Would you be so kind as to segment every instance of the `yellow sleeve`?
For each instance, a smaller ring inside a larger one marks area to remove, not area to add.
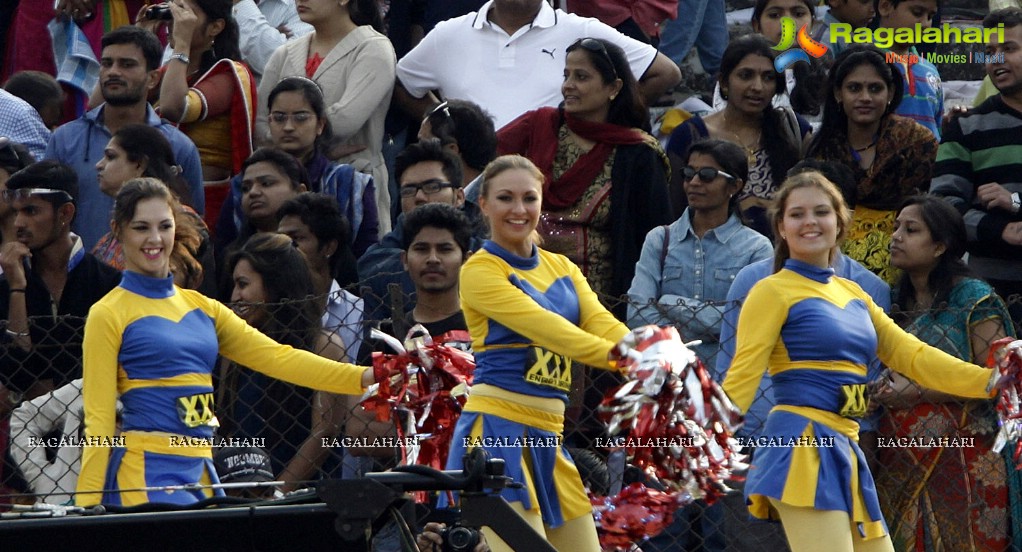
[[[116,416],[118,356],[120,350],[123,330],[113,310],[101,302],[91,308],[86,321],[83,345],[83,395],[85,436],[87,444],[93,438],[103,438],[108,440],[116,435]],[[83,446],[80,474],[77,481],[77,490],[80,494],[75,496],[75,504],[81,506],[92,506],[101,502],[103,495],[97,492],[103,490],[111,448],[106,447]]]
[[[577,280],[573,277],[579,299],[582,321],[605,333],[606,337],[593,334],[559,315],[544,308],[511,283],[502,267],[503,261],[493,255],[469,260],[462,268],[460,293],[463,305],[527,338],[537,345],[580,362],[600,368],[613,369],[608,357],[610,351],[627,332],[627,328],[621,323],[619,331],[613,331],[606,319],[594,312],[598,303],[587,283],[581,289]]]
[[[788,301],[778,301],[785,296],[782,291],[776,289],[773,282],[763,280],[756,284],[750,291],[740,311],[737,329],[735,354],[722,386],[725,392],[737,407],[744,413],[749,409],[754,399],[761,380],[768,366],[770,357],[780,337],[782,327],[787,318],[789,307]]]
[[[208,300],[209,308],[214,320],[221,355],[243,366],[283,381],[318,390],[339,394],[357,395],[364,391],[361,380],[366,367],[330,360],[309,352],[278,343],[253,328],[224,305],[214,300]]]
[[[580,309],[580,327],[588,333],[608,340],[615,344],[621,340],[629,331],[628,327],[607,310],[599,300],[597,295],[592,289],[579,268],[575,265],[570,263],[571,275],[579,301]]]
[[[967,398],[988,398],[993,396],[985,390],[992,373],[991,369],[981,367],[953,356],[926,344],[897,325],[867,296],[870,313],[878,338],[878,358],[892,369],[909,377],[924,387]]]

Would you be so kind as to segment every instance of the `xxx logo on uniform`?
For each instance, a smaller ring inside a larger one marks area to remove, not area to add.
[[[828,47],[814,40],[809,36],[808,25],[803,24],[796,34],[795,27],[795,21],[789,17],[782,17],[781,22],[782,30],[781,37],[777,45],[772,47],[775,50],[784,52],[776,57],[774,63],[776,71],[782,72],[790,66],[799,61],[810,62],[809,56],[819,58],[828,52]],[[797,43],[799,49],[790,49]]]

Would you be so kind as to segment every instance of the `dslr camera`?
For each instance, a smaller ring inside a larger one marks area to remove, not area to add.
[[[145,18],[149,20],[172,20],[173,16],[167,3],[162,3],[160,4],[152,5],[145,11]]]
[[[480,532],[476,529],[458,525],[452,525],[442,530],[440,534],[443,541],[442,550],[445,552],[471,552],[481,541]]]

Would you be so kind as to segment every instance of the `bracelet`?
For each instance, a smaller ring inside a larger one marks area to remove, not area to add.
[[[11,288],[10,290],[9,288],[9,293],[26,293],[26,288]]]
[[[26,331],[27,332],[16,332],[9,329],[7,329],[6,332],[7,335],[13,337],[29,337],[30,333]]]

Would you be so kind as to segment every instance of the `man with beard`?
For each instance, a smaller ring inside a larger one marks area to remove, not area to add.
[[[180,197],[182,202],[191,205],[200,215],[204,210],[204,194],[199,154],[193,142],[169,122],[161,120],[147,101],[148,94],[156,86],[162,51],[158,38],[147,30],[132,26],[124,26],[105,34],[102,39],[102,53],[100,61],[100,90],[104,103],[89,111],[83,116],[58,128],[52,135],[44,158],[58,160],[71,166],[77,174],[80,193],[79,209],[74,229],[81,238],[87,250],[91,250],[99,239],[108,231],[113,200],[99,189],[95,165],[105,154],[105,149],[113,133],[128,124],[148,124],[164,132],[172,146],[176,160],[191,191],[191,197]]]
[[[84,320],[91,306],[119,283],[121,274],[85,251],[80,238],[70,231],[76,214],[78,178],[69,166],[53,161],[43,161],[31,165],[11,176],[2,197],[15,212],[15,240],[5,241],[0,249],[0,265],[4,273],[0,283],[0,316],[7,320],[6,330],[0,337],[5,344],[0,350],[0,374],[5,385],[31,399],[62,386],[82,375],[81,361]]]
[[[994,287],[998,294],[1009,302],[1009,309],[1016,324],[1022,321],[1022,303],[1008,298],[1022,292],[1022,182],[1022,144],[1018,136],[1022,121],[1022,10],[1014,7],[991,12],[983,21],[984,29],[994,29],[1003,24],[1003,42],[993,33],[986,47],[985,70],[999,93],[966,113],[945,123],[942,140],[938,150],[930,192],[946,199],[962,213],[966,224],[970,268]]]

